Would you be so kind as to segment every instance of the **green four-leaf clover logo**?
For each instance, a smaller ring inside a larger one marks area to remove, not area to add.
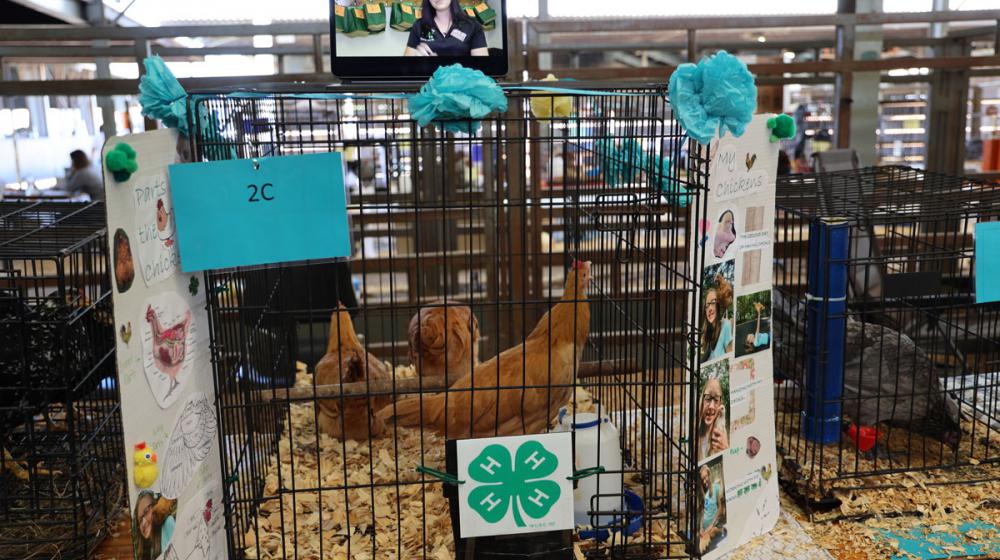
[[[469,493],[467,504],[487,522],[493,524],[502,520],[511,508],[516,527],[526,527],[521,512],[533,519],[540,519],[546,516],[559,499],[561,490],[557,481],[545,480],[554,473],[558,465],[558,458],[537,441],[529,441],[519,445],[512,463],[510,452],[502,445],[494,444],[487,446],[469,465],[469,477],[482,484]]]

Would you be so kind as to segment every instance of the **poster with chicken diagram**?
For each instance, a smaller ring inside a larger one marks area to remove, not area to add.
[[[121,399],[121,410],[134,558],[179,560],[227,557],[224,527],[223,489],[215,390],[208,340],[206,293],[203,274],[184,274],[177,265],[176,244],[173,240],[172,202],[166,167],[184,160],[178,153],[179,138],[174,129],[113,138],[106,143],[103,156],[123,142],[135,150],[138,170],[121,182],[104,169],[108,229],[116,234],[109,240],[116,265],[112,273],[117,365]]]
[[[699,262],[693,249],[691,259],[698,267],[700,284],[694,307],[698,316],[698,392],[694,441],[698,461],[696,477],[697,533],[690,536],[691,547],[706,560],[716,560],[758,535],[772,531],[780,515],[773,396],[773,364],[770,329],[775,193],[779,144],[771,142],[766,120],[774,115],[756,115],[741,137],[731,135],[713,139],[709,147],[709,185],[705,217],[698,222],[698,247],[705,262]]]
[[[141,337],[143,352],[143,367],[149,387],[161,408],[167,408],[179,399],[191,373],[199,345],[198,341],[202,326],[195,322],[192,310],[185,298],[174,292],[164,292],[148,299],[141,321]]]

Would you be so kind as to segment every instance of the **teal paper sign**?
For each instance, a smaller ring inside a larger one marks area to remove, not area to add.
[[[169,169],[173,206],[182,270],[186,272],[293,261],[350,256],[351,250],[341,153],[325,153],[263,158],[252,160],[233,160],[171,165]]]
[[[975,231],[975,255],[976,303],[984,303],[1000,301],[1000,284],[997,280],[1000,276],[1000,222],[981,222],[976,224]]]

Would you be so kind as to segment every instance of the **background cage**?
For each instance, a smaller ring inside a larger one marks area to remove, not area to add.
[[[538,320],[560,298],[571,262],[592,261],[590,332],[569,405],[583,411],[598,400],[620,431],[624,467],[612,475],[643,498],[639,531],[588,547],[589,557],[687,558],[686,536],[696,531],[692,443],[683,437],[692,424],[697,351],[688,353],[697,318],[688,306],[697,288],[700,253],[692,261],[686,241],[695,218],[703,214],[708,162],[701,151],[687,151],[688,142],[670,112],[664,87],[642,87],[571,97],[573,118],[537,118],[530,109],[568,102],[546,93],[509,92],[510,109],[483,122],[483,129],[471,137],[416,126],[400,99],[279,93],[248,96],[204,93],[193,100],[192,121],[215,123],[191,139],[195,161],[342,150],[345,155],[354,255],[350,261],[308,262],[206,272],[221,430],[230,549],[236,557],[436,558],[451,551],[452,534],[440,481],[413,472],[418,464],[444,470],[444,439],[425,429],[388,428],[386,436],[356,443],[317,435],[315,380],[294,363],[312,369],[326,349],[331,313],[340,302],[350,310],[354,326],[367,351],[394,368],[394,385],[399,398],[421,392],[408,361],[407,324],[420,307],[445,298],[469,306],[479,322],[482,361],[521,343]],[[382,394],[364,385],[353,397]]]
[[[903,167],[881,167],[815,175],[787,176],[779,180],[777,202],[774,323],[778,445],[791,470],[785,473],[805,486],[815,498],[833,489],[865,484],[857,478],[884,476],[867,484],[893,484],[892,473],[993,462],[1000,458],[1000,308],[996,303],[975,305],[975,283],[995,280],[975,277],[975,224],[1000,218],[1000,186]],[[842,421],[826,433],[810,420],[821,411]],[[983,469],[976,477],[997,477],[996,469]],[[949,482],[971,481],[963,475],[954,475]]]
[[[107,237],[103,204],[0,202],[0,423],[0,444],[6,456],[0,471],[0,558],[83,558],[95,548],[115,520],[125,500],[125,476],[118,387],[114,363],[115,330],[113,325]]]

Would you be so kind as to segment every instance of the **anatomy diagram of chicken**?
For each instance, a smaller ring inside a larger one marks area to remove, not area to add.
[[[166,498],[177,499],[194,477],[195,473],[215,447],[216,436],[218,429],[215,409],[207,395],[199,392],[188,397],[175,422],[166,450],[161,478],[161,492]]]
[[[171,379],[171,384],[167,393],[168,397],[179,385],[177,378],[185,359],[187,352],[187,336],[192,320],[191,310],[186,310],[183,319],[168,328],[163,327],[155,310],[149,305],[146,312],[146,320],[152,329],[153,343],[153,355],[157,368]]]
[[[478,321],[469,307],[453,302],[438,301],[431,305],[420,309],[410,321],[408,330],[410,362],[420,376],[446,376],[446,383],[450,383],[472,372],[473,368],[479,363],[478,352],[480,333]]]
[[[342,306],[331,315],[329,338],[326,353],[315,367],[315,381],[317,385],[339,385],[343,383],[391,381],[392,375],[390,367],[365,350],[358,339],[349,313]],[[391,401],[391,397],[385,396],[368,398],[343,396],[319,400],[318,423],[321,431],[338,439],[365,440],[379,435],[384,430],[384,422],[373,414]]]
[[[421,426],[444,434],[450,438],[465,438],[539,433],[545,430],[551,419],[571,397],[575,374],[589,333],[590,313],[587,291],[591,276],[589,262],[575,261],[568,274],[564,294],[560,301],[541,318],[524,342],[475,367],[473,372],[455,381],[445,393],[401,400],[381,410],[378,415],[387,420],[394,417],[400,426]],[[523,389],[524,385],[537,387]]]

